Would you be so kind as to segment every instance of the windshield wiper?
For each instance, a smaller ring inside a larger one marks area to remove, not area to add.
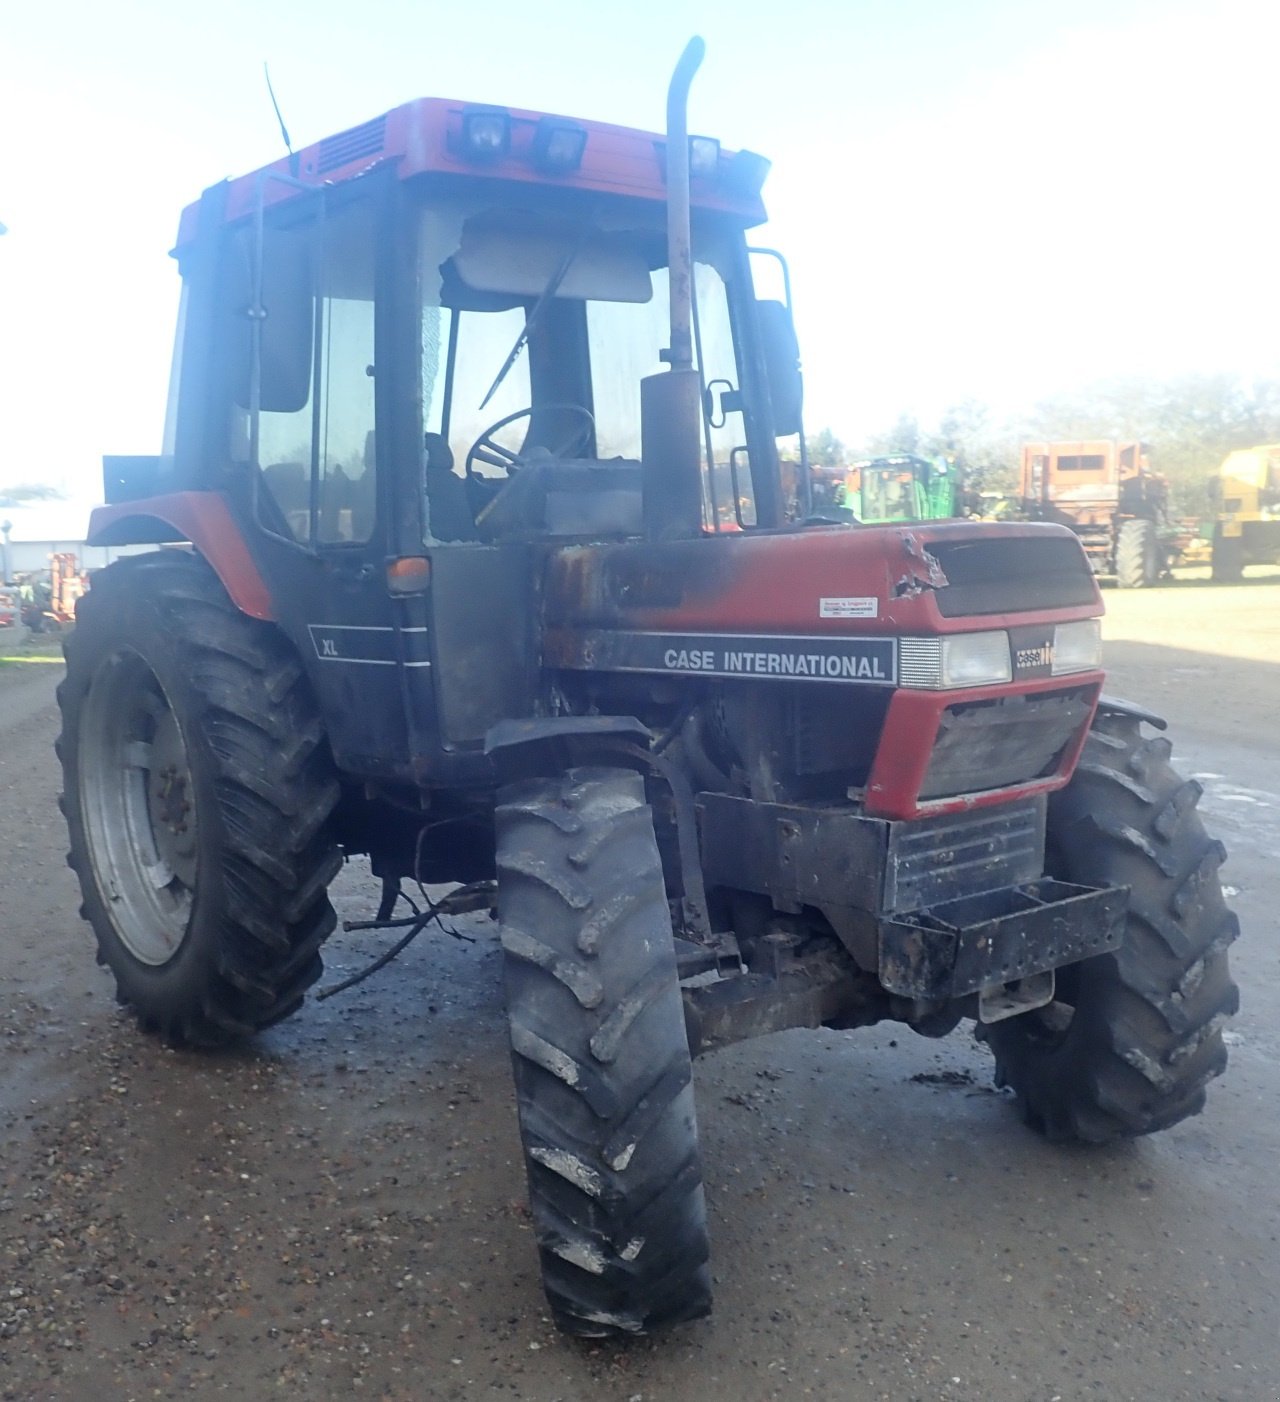
[[[484,409],[502,384],[539,322],[546,307],[555,295],[594,229],[589,220],[584,226],[577,241],[566,253],[556,268],[527,316],[526,321],[495,379],[481,402],[479,409]]]

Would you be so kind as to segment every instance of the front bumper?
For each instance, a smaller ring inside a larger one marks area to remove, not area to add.
[[[1043,795],[958,814],[907,822],[871,817],[855,809],[764,803],[706,792],[698,797],[704,878],[708,888],[720,886],[768,895],[776,909],[798,913],[806,907],[821,911],[859,965],[896,996],[923,1001],[949,1001],[978,994],[983,1020],[999,1017],[994,992],[1120,946],[1128,902],[1127,887],[1085,888],[1042,876],[1047,799]],[[1013,1010],[1048,1001],[1054,987],[1048,978]]]
[[[915,999],[948,1001],[1015,983],[1119,947],[1129,900],[1127,887],[1094,889],[1047,879],[948,902],[932,908],[882,918],[879,923],[879,979],[891,993]]]

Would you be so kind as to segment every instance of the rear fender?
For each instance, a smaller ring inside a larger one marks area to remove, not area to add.
[[[97,547],[150,543],[188,542],[209,562],[236,607],[249,616],[270,622],[276,619],[272,596],[248,549],[240,526],[221,495],[211,492],[180,492],[97,508],[92,512],[86,544]]]

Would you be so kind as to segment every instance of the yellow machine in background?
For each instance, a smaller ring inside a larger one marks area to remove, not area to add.
[[[1246,564],[1280,564],[1280,443],[1253,447],[1230,452],[1208,485],[1215,508],[1212,542],[1212,578],[1219,582],[1239,582]]]

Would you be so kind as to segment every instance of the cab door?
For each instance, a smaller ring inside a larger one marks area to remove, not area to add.
[[[394,609],[385,578],[390,536],[379,448],[380,403],[377,354],[384,311],[381,228],[391,209],[382,180],[368,179],[327,190],[300,192],[260,210],[260,226],[238,231],[248,251],[253,298],[249,310],[249,375],[234,395],[243,425],[239,454],[247,461],[252,547],[271,589],[279,623],[295,642],[316,692],[339,767],[361,775],[403,776],[408,752],[402,669],[428,665],[425,626],[415,627]]]

